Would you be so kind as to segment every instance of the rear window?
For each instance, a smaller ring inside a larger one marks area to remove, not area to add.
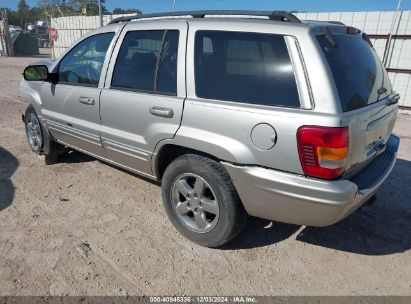
[[[149,30],[147,31],[131,31],[127,33],[121,45],[114,69],[112,79],[111,88],[141,92],[145,92],[172,95],[176,95],[177,89],[177,60],[179,32],[176,30]]]
[[[376,102],[388,96],[391,92],[391,85],[387,74],[373,48],[360,36],[337,35],[327,38],[324,34],[317,37],[319,43],[331,69],[339,96],[342,108],[344,112],[360,108]]]
[[[195,75],[196,95],[202,98],[222,100],[255,104],[273,106],[300,107],[299,98],[291,61],[288,52],[284,37],[279,35],[252,33],[216,31],[197,31],[195,39]]]

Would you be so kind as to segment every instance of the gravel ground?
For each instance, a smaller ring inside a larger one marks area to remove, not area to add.
[[[17,101],[17,88],[23,67],[35,59],[25,58],[0,58],[0,199],[0,295],[174,295],[411,295],[411,199],[408,191],[411,183],[411,119],[399,118],[395,130],[402,138],[398,161],[390,178],[382,185],[375,205],[365,207],[340,223],[324,228],[312,228],[252,219],[241,235],[226,250],[214,250],[200,247],[186,240],[176,231],[168,220],[162,206],[159,186],[77,152],[70,153],[61,164],[45,166],[42,158],[30,152],[26,142],[21,116],[27,105]]]

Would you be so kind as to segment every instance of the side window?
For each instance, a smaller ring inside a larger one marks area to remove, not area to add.
[[[290,107],[300,107],[299,97],[295,77],[285,41],[283,36],[279,35],[237,32],[211,31],[197,31],[195,39],[195,74],[196,96],[203,98],[266,105]]]
[[[164,40],[161,57],[159,65],[156,86],[156,91],[163,93],[172,93],[176,94],[177,90],[177,59],[179,36],[179,31],[167,31]]]
[[[166,94],[176,94],[177,88],[177,60],[179,32],[176,30],[153,30],[151,31],[131,31],[126,34],[124,38],[118,54],[112,77],[111,88],[135,91],[163,93]]]
[[[77,85],[93,86],[97,88],[100,77],[102,68],[107,50],[114,36],[113,32],[108,33],[98,34],[85,39],[75,46],[60,62],[58,68],[58,76],[59,74],[58,82]]]

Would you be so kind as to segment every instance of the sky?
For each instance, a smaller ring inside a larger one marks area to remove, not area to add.
[[[176,0],[176,10],[193,10],[216,9],[265,10],[292,10],[306,12],[348,11],[366,11],[395,10],[399,0]],[[173,5],[173,0],[106,0],[106,7],[111,12],[115,7],[128,8],[137,8],[141,10],[145,13],[172,11]],[[18,2],[18,0],[0,0],[0,7],[7,7],[16,10]],[[411,0],[402,0],[401,10],[411,10]],[[25,0],[30,7],[36,6],[38,0]]]

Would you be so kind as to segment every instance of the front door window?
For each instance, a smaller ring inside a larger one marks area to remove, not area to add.
[[[79,85],[97,87],[99,82],[100,76],[106,53],[114,36],[113,31],[108,33],[99,34],[86,38],[69,51],[60,62],[58,68],[58,83],[61,83],[73,85]]]

